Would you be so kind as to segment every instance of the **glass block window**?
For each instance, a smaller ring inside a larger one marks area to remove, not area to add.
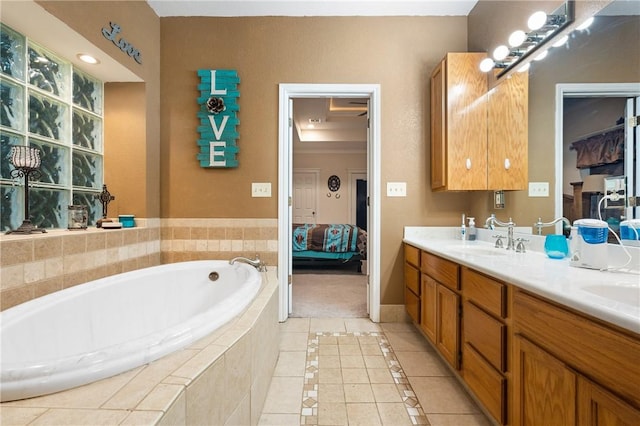
[[[57,55],[48,48],[29,39],[0,22],[0,232],[16,228],[22,223],[24,212],[24,178],[11,178],[12,167],[8,158],[12,146],[21,145],[36,147],[41,151],[40,179],[30,181],[29,205],[31,220],[37,226],[47,228],[67,228],[67,205],[79,204],[88,206],[90,224],[94,224],[101,216],[101,206],[96,196],[103,189],[103,82],[74,67],[72,63]]]

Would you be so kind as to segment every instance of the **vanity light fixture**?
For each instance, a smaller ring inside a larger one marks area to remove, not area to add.
[[[527,35],[523,30],[518,30],[513,32],[510,36],[508,40],[510,46],[513,47],[518,47],[522,45],[526,40],[527,39]]]
[[[547,21],[547,15],[545,12],[541,11],[537,11],[530,16],[528,20],[528,26],[530,30],[534,31],[539,29],[543,27]]]
[[[579,31],[583,31],[590,27],[594,20],[594,17],[592,16],[586,20],[576,28]]]
[[[568,41],[569,37],[568,35],[564,35],[551,45],[554,47],[560,47],[562,46]]]
[[[508,56],[510,51],[508,47],[504,45],[500,45],[494,50],[493,54],[493,58],[498,61],[502,61],[503,60]]]
[[[89,64],[99,64],[100,62],[99,60],[91,55],[84,53],[80,53],[76,55],[81,61],[82,61]]]
[[[536,60],[542,60],[548,54],[548,47],[544,48],[545,44],[575,20],[575,0],[568,0],[549,16],[543,11],[534,12],[528,20],[529,33],[521,30],[514,31],[509,37],[508,41],[510,48],[504,45],[498,46],[493,52],[493,59],[487,58],[480,63],[480,71],[488,72],[495,68],[499,68],[498,78],[519,64],[526,58],[532,57]],[[516,69],[521,72],[529,68],[522,66]],[[562,42],[556,41],[562,45],[567,41],[563,38]]]

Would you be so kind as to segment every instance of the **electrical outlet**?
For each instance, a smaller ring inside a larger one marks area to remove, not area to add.
[[[529,197],[549,197],[549,182],[529,182]]]
[[[387,182],[387,196],[390,197],[406,197],[406,182]]]
[[[271,184],[272,183],[269,182],[265,183],[252,183],[252,197],[271,197]]]

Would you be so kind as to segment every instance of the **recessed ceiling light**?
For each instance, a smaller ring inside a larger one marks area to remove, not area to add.
[[[89,64],[99,64],[100,62],[99,60],[92,56],[88,54],[77,54],[77,57],[82,61]]]

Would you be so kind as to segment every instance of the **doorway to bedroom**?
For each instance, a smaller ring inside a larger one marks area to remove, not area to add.
[[[367,317],[379,322],[379,247],[379,128],[379,85],[281,84],[280,88],[279,223],[279,271],[289,271],[287,275],[279,274],[280,292],[280,318],[283,322],[288,316],[312,317]]]
[[[293,98],[292,211],[292,303],[290,317],[367,317],[367,209],[366,200],[367,196],[368,98],[322,96]]]

